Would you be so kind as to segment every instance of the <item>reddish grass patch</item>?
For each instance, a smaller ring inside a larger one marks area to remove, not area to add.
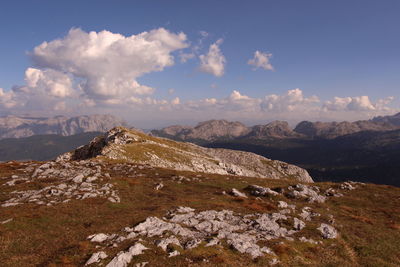
[[[365,223],[371,224],[372,225],[374,224],[372,220],[366,217],[362,216],[350,215],[351,218],[358,221]]]

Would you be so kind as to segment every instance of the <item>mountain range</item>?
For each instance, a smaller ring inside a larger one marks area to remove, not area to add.
[[[27,137],[35,135],[48,135],[52,134],[64,136],[68,136],[88,132],[104,132],[116,126],[127,125],[124,121],[112,115],[83,115],[85,116],[68,117],[62,116],[58,116],[51,118],[44,118],[21,116],[12,116],[0,117],[0,139],[7,138],[18,138]]]
[[[316,181],[338,181],[351,180],[400,186],[400,165],[398,160],[400,156],[400,113],[392,116],[377,117],[370,120],[351,122],[314,122],[304,121],[299,123],[294,129],[290,128],[287,122],[277,121],[264,125],[257,125],[250,128],[239,122],[230,122],[223,120],[213,120],[201,123],[194,127],[174,126],[152,131],[152,134],[182,141],[193,142],[206,147],[232,149],[252,152],[266,157],[284,161],[307,169]],[[230,129],[234,129],[234,134],[230,134]]]
[[[364,131],[388,131],[400,129],[400,113],[390,116],[386,116],[376,117],[370,120],[363,120],[352,122],[317,122],[303,121],[298,124],[292,129],[286,121],[276,121],[263,125],[257,125],[249,127],[239,122],[231,122],[224,120],[211,120],[199,123],[194,127],[177,125],[171,126],[158,130],[154,130],[151,132],[153,135],[171,138],[176,140],[196,142],[207,142],[221,140],[246,139],[250,138],[255,139],[282,138],[324,139],[332,139],[337,137]]]

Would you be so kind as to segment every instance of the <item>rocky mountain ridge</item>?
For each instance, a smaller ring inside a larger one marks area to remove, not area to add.
[[[0,117],[0,139],[9,138],[16,138],[27,137],[35,135],[55,134],[58,135],[67,136],[87,132],[104,132],[116,126],[127,125],[124,121],[112,115],[85,115],[81,116],[71,117],[58,116],[51,118],[25,117],[21,116],[12,116]]]
[[[400,113],[390,116],[377,117],[370,120],[363,120],[352,122],[342,121],[344,122],[318,122],[302,121],[293,129],[290,128],[288,123],[284,121],[274,121],[265,125],[259,125],[248,127],[239,122],[231,122],[224,120],[212,120],[199,123],[195,127],[175,125],[158,130],[153,130],[151,133],[156,136],[165,137],[177,140],[199,142],[211,142],[221,140],[228,140],[252,138],[254,139],[277,138],[295,138],[312,139],[316,138],[331,139],[341,136],[364,131],[388,131],[400,129]]]
[[[125,162],[141,164],[146,164],[155,167],[187,171],[221,174],[226,174],[255,177],[262,177],[274,179],[293,179],[305,182],[314,182],[305,169],[279,161],[271,160],[252,153],[232,150],[204,148],[190,143],[182,143],[160,138],[152,137],[141,132],[121,127],[116,127],[106,133],[105,135],[97,137],[88,144],[80,147],[72,151],[59,156],[55,161],[64,162],[92,159],[102,159],[120,162]]]

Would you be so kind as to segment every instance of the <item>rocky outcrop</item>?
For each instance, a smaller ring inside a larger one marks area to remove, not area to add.
[[[87,132],[104,132],[116,126],[127,125],[124,121],[111,115],[92,115],[88,116],[84,116],[70,117],[58,116],[51,118],[20,117],[16,116],[0,117],[0,139],[5,138],[16,138],[27,137],[35,135],[55,134],[58,135],[67,136]]]
[[[269,178],[274,179],[292,179],[305,182],[314,182],[305,169],[279,161],[275,161],[252,153],[232,150],[204,148],[190,143],[182,143],[160,138],[153,137],[137,131],[131,130],[122,127],[118,127],[111,130],[104,135],[96,138],[87,145],[80,147],[73,151],[62,155],[57,158],[58,162],[90,159],[95,157],[106,160],[112,160],[143,164],[147,164],[151,166],[179,170],[209,173],[224,174]]]
[[[68,202],[72,200],[81,200],[93,198],[104,198],[111,202],[120,202],[120,198],[112,183],[105,182],[109,180],[109,174],[101,171],[105,167],[98,162],[81,161],[79,162],[48,162],[43,164],[31,163],[27,164],[23,175],[16,175],[10,176],[11,180],[5,183],[4,185],[12,187],[18,184],[29,184],[37,181],[50,180],[54,180],[54,183],[36,190],[32,189],[19,191],[15,190],[10,193],[11,198],[0,204],[0,207],[8,207],[27,204],[33,204],[49,206],[53,206]]]
[[[114,233],[110,235],[104,235],[107,237],[98,247],[117,247],[120,242],[132,239],[140,238],[141,242],[153,243],[159,247],[165,252],[169,252],[169,258],[180,254],[176,247],[185,250],[192,250],[202,244],[206,247],[217,246],[222,249],[226,245],[240,253],[249,255],[253,259],[267,255],[276,259],[277,255],[265,243],[271,240],[289,240],[293,242],[297,239],[302,242],[317,243],[322,243],[322,241],[317,242],[301,236],[303,229],[307,226],[305,222],[298,219],[294,208],[290,211],[282,210],[272,213],[239,214],[230,210],[210,210],[198,211],[189,207],[181,207],[168,211],[164,218],[150,217],[133,227],[126,227],[119,233]],[[318,229],[309,229],[307,235],[310,231],[319,231],[323,239],[333,239],[337,237],[337,231],[333,226],[322,223]],[[137,242],[134,247],[139,246],[138,253],[132,253],[132,246],[128,252],[122,251],[106,266],[116,266],[117,259],[122,262],[122,255],[126,255],[128,264],[134,255],[141,254],[146,247]],[[93,234],[87,238],[93,242],[92,237],[105,234]],[[310,213],[312,209],[306,208]]]

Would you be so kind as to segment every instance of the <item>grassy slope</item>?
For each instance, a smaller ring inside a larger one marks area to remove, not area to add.
[[[181,205],[195,208],[199,210],[214,209],[228,209],[243,213],[270,212],[277,210],[276,201],[284,197],[239,199],[220,194],[224,190],[229,190],[233,187],[243,190],[248,184],[254,183],[265,186],[274,187],[288,186],[291,181],[233,177],[216,175],[201,175],[207,178],[197,182],[186,182],[178,183],[170,178],[175,175],[183,175],[187,177],[196,177],[197,173],[181,172],[159,169],[153,170],[138,170],[144,177],[130,178],[110,170],[112,181],[117,188],[122,199],[121,203],[111,203],[103,199],[72,200],[71,202],[51,207],[27,205],[5,208],[1,208],[0,221],[13,218],[12,222],[0,225],[0,261],[2,266],[81,266],[96,250],[94,244],[85,240],[88,235],[101,232],[112,233],[141,222],[148,216],[163,216],[167,210]],[[336,240],[325,240],[322,245],[286,241],[282,244],[275,240],[268,244],[279,256],[283,266],[400,266],[400,189],[388,186],[366,185],[348,193],[343,198],[332,198],[323,204],[309,204],[301,200],[292,200],[299,208],[306,205],[323,214],[318,220],[327,221],[326,213],[333,214],[340,237]],[[194,266],[266,266],[267,259],[263,258],[253,261],[247,256],[231,250],[215,247],[207,249],[202,246],[170,259],[158,248],[137,257],[134,262],[150,261],[149,266],[187,266],[186,258],[192,259]],[[0,177],[18,172],[18,164],[0,164]],[[39,188],[47,185],[46,182],[18,185],[17,189],[25,189],[29,187]],[[112,255],[130,246],[129,242],[121,245],[117,248],[107,250],[107,254]],[[0,200],[7,199],[7,192],[16,188],[1,187]],[[165,186],[161,191],[154,191],[154,184],[162,180]],[[320,182],[319,187],[326,188],[337,185]],[[313,230],[308,237],[318,239]],[[308,227],[315,227],[316,223],[308,223]],[[203,263],[205,258],[210,263]],[[8,180],[2,179],[0,184]]]

